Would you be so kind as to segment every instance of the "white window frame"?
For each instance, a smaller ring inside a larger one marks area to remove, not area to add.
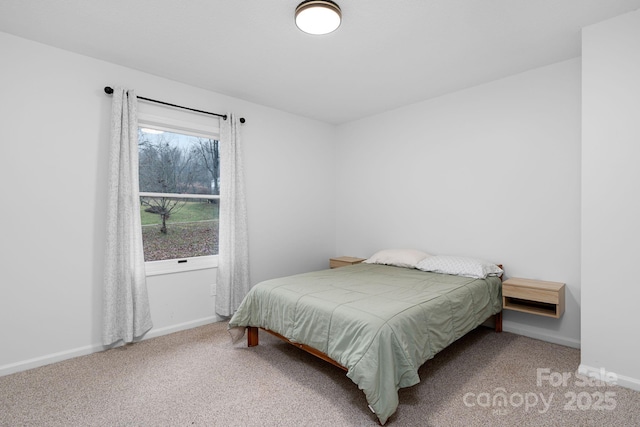
[[[193,121],[183,117],[168,117],[141,112],[138,112],[138,127],[143,128],[148,128],[199,137],[219,140],[220,134],[219,121],[208,117],[207,120]],[[218,268],[218,254],[209,256],[189,257],[183,258],[145,262],[146,277],[166,274],[170,274],[205,269]],[[203,197],[203,195],[195,195],[154,193],[140,192],[140,196],[160,196],[181,198],[214,199],[220,200],[220,196],[214,195]]]

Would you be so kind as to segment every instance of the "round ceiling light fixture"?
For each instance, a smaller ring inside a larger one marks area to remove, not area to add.
[[[319,35],[331,33],[339,27],[341,23],[341,10],[339,6],[332,1],[324,0],[307,0],[298,5],[295,12],[295,21],[298,28],[304,32],[315,35]]]

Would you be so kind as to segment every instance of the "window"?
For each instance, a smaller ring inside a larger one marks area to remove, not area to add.
[[[147,275],[152,275],[215,267],[217,262],[218,247],[219,193],[219,143],[217,129],[208,129],[182,122],[173,124],[167,119],[140,116],[138,135],[139,161],[140,210],[144,251]]]

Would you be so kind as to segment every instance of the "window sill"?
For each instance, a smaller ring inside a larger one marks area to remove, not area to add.
[[[218,268],[218,255],[212,256],[187,258],[145,262],[146,277],[152,276],[185,272],[197,270]]]

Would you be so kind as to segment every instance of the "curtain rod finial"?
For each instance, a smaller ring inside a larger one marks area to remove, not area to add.
[[[104,92],[107,94],[113,94],[113,88],[112,88],[108,86],[107,85],[104,89]]]

